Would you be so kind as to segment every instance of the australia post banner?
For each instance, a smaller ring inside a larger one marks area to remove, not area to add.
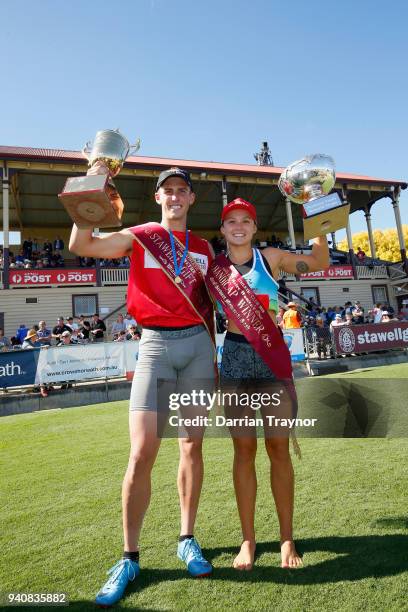
[[[17,286],[65,285],[72,285],[96,283],[96,269],[60,269],[50,269],[32,270],[26,269],[10,271],[10,284]]]
[[[126,372],[125,361],[125,352],[123,348],[123,343],[108,342],[104,343],[94,343],[86,345],[72,345],[55,347],[47,349],[41,349],[35,377],[35,383],[49,383],[61,381],[71,381],[88,380],[94,378],[108,378],[116,376],[124,376]]]
[[[23,386],[33,384],[34,382],[37,369],[37,363],[39,356],[40,350],[32,349],[21,351],[9,351],[0,353],[0,388]]]
[[[320,271],[306,273],[300,275],[302,280],[325,279],[353,279],[353,270],[352,266],[330,266],[328,269]]]
[[[342,354],[368,352],[398,348],[408,348],[408,322],[393,321],[388,323],[384,323],[363,325],[338,326],[333,328],[336,351]]]

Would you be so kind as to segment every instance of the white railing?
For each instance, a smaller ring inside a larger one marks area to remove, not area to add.
[[[381,279],[388,278],[387,267],[384,265],[376,265],[372,267],[370,266],[356,266],[357,278],[360,279]]]
[[[129,268],[101,268],[101,279],[102,285],[128,285]]]

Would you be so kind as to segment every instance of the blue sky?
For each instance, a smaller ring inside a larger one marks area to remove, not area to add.
[[[211,0],[201,3],[184,0],[123,0],[119,2],[42,0],[36,3],[26,0],[2,5],[2,78],[0,144],[78,149],[102,127],[119,127],[131,140],[138,135],[142,140],[141,155],[243,163],[251,163],[263,139],[269,142],[275,164],[283,166],[310,152],[324,152],[334,156],[338,170],[387,178],[408,179],[407,149],[408,135],[407,35],[408,5],[401,0],[385,3],[334,1]],[[373,207],[373,227],[377,228],[394,227],[392,207],[387,199]],[[366,229],[362,212],[350,217],[353,232]],[[402,193],[401,210],[403,223],[408,223],[408,193]]]

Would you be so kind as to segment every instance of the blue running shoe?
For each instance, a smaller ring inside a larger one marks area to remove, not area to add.
[[[212,571],[212,566],[208,561],[204,559],[201,549],[195,538],[190,538],[178,543],[178,547],[177,554],[178,558],[186,563],[188,571],[192,577],[204,577],[209,575]]]
[[[129,582],[134,580],[140,573],[140,568],[138,563],[129,559],[121,559],[106,573],[111,576],[98,593],[94,602],[98,605],[107,607],[116,604],[122,597]]]

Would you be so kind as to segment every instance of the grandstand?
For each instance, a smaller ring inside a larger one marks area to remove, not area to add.
[[[127,267],[105,267],[97,261],[85,267],[68,252],[67,245],[72,222],[56,196],[61,192],[67,177],[85,174],[87,163],[81,152],[0,146],[0,198],[4,237],[3,267],[0,271],[1,302],[0,307],[0,326],[11,336],[21,322],[45,319],[52,323],[58,314],[89,315],[96,311],[107,318],[125,302],[128,273]],[[307,251],[308,246],[303,243],[301,209],[284,200],[277,186],[282,169],[277,167],[144,157],[130,157],[115,182],[125,204],[123,226],[130,226],[149,221],[160,221],[160,212],[153,198],[155,183],[160,172],[165,168],[176,165],[190,171],[198,197],[189,217],[189,227],[210,240],[218,236],[220,212],[224,203],[239,196],[249,200],[256,206],[259,223],[258,241],[261,247],[279,240],[287,249]],[[408,296],[407,260],[399,210],[399,194],[408,185],[404,182],[342,173],[338,173],[335,188],[344,202],[350,203],[352,213],[364,210],[373,257],[361,265],[355,259],[352,248],[350,226],[347,230],[349,249],[347,253],[331,248],[331,267],[325,274],[315,273],[300,277],[285,275],[286,288],[296,294],[298,301],[311,299],[325,307],[358,298],[367,310],[376,301],[390,303],[396,310]],[[9,247],[9,231],[21,232],[21,243],[29,237],[53,241],[58,234],[66,244],[63,253],[65,268],[33,270],[10,268],[10,252],[20,247]],[[401,262],[392,264],[378,260],[375,256],[370,210],[379,199],[393,212],[400,242]]]

